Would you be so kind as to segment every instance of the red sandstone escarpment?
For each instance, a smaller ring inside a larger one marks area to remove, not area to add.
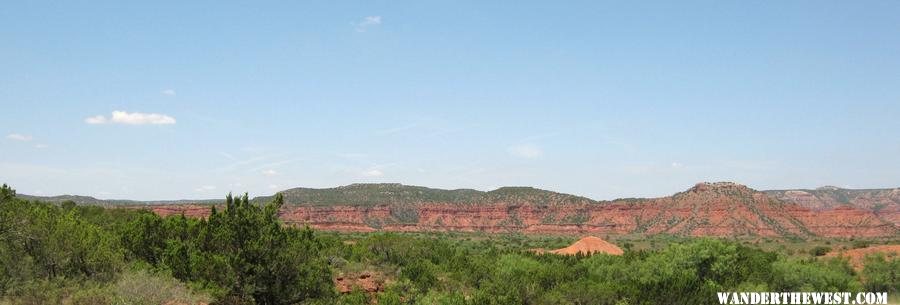
[[[340,204],[325,205],[290,202],[282,207],[278,216],[290,225],[308,225],[316,229],[354,232],[391,231],[401,232],[448,231],[500,233],[513,232],[544,234],[672,234],[694,236],[751,236],[898,237],[897,217],[900,209],[879,197],[878,211],[860,206],[843,204],[815,203],[806,195],[797,197],[798,202],[780,200],[778,194],[759,192],[736,183],[701,183],[686,191],[667,197],[648,199],[628,199],[598,202],[579,197],[525,188],[508,188],[486,193],[481,197],[472,197],[474,202],[423,200],[419,202],[390,202],[368,205]],[[186,205],[182,206],[150,206],[155,213],[166,216],[182,214],[192,217],[205,217],[209,212],[208,206]],[[871,195],[859,195],[857,200],[877,200]],[[386,198],[397,198],[386,191],[379,189]]]
[[[813,190],[789,190],[765,191],[769,196],[775,199],[817,211],[828,211],[833,210],[846,211],[845,207],[864,210],[870,212],[882,220],[891,223],[895,226],[900,226],[900,188],[888,189],[864,189],[860,190],[844,189],[836,187],[823,187]]]
[[[791,217],[795,218],[808,230],[815,235],[830,237],[891,237],[900,234],[896,225],[890,222],[882,220],[874,212],[847,206],[832,209],[816,211],[800,207],[794,207],[787,211]]]
[[[880,218],[895,225],[896,226],[900,227],[900,203],[891,206],[882,208],[875,214]]]
[[[303,206],[283,206],[279,213],[279,217],[288,224],[297,225],[308,225],[317,229],[344,231],[369,232],[377,230],[378,224],[382,221],[390,218],[390,210],[388,206],[361,207],[348,206],[315,207]]]
[[[745,235],[766,236],[802,236],[806,233],[784,213],[784,207],[779,203],[758,192],[741,185],[730,183],[701,183],[687,191],[668,197],[649,200],[644,204],[652,207],[658,213],[651,218],[644,219],[639,228],[650,234],[664,233],[697,236],[741,236]]]
[[[187,217],[198,218],[206,218],[210,213],[211,205],[149,205],[147,206],[129,206],[125,208],[138,209],[147,209],[161,216],[172,216],[183,215]]]

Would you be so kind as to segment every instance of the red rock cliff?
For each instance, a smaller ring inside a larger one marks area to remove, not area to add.
[[[696,236],[753,236],[894,237],[900,234],[896,220],[898,208],[894,205],[879,207],[887,214],[879,214],[871,209],[852,205],[832,205],[816,203],[806,196],[801,196],[795,201],[786,200],[733,183],[701,183],[688,190],[668,197],[648,199],[627,199],[599,202],[562,194],[543,195],[530,188],[525,196],[497,195],[485,196],[475,203],[447,202],[393,203],[389,202],[364,206],[345,204],[325,206],[309,205],[302,202],[289,202],[281,209],[280,216],[286,223],[293,225],[308,225],[316,229],[361,232],[379,231],[421,231],[514,232],[550,234],[674,234]],[[208,214],[208,208],[194,205],[148,207],[160,215],[184,214],[191,217],[203,217]]]

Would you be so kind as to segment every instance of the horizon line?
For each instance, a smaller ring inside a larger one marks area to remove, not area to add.
[[[825,185],[813,188],[789,188],[767,189],[763,190],[754,188],[742,183],[730,181],[702,181],[696,183],[684,190],[668,195],[656,197],[621,197],[610,199],[597,199],[585,196],[531,186],[520,186],[514,185],[497,187],[491,190],[481,190],[473,188],[441,188],[418,185],[405,184],[397,182],[381,182],[377,183],[367,182],[360,182],[330,187],[320,187],[322,188],[298,186],[285,189],[275,192],[270,195],[262,195],[250,197],[252,199],[275,196],[276,194],[295,189],[326,190],[335,189],[357,185],[395,185],[411,187],[419,187],[436,190],[449,191],[474,191],[484,193],[491,192],[506,188],[528,188],[560,194],[584,198],[594,201],[600,202],[605,201],[612,201],[624,199],[647,199],[667,197],[678,193],[687,191],[698,185],[707,184],[728,183],[746,187],[752,190],[760,192],[781,191],[812,191],[833,188],[841,190],[861,191],[870,190],[890,190],[900,188],[900,186],[892,187],[882,187],[848,188],[831,185]],[[188,199],[156,199],[148,200],[117,198],[99,198],[94,196],[74,194],[42,195],[37,195],[21,193],[17,193],[19,195],[42,198],[50,198],[68,196],[73,196],[88,197],[96,200],[107,201],[129,201],[145,203],[160,202],[193,201],[205,201],[220,200],[220,198]],[[250,192],[240,192],[228,191],[222,198],[230,194],[241,194]],[[11,184],[4,184],[15,189]]]

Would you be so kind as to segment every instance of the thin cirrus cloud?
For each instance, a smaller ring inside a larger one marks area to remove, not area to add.
[[[168,125],[175,124],[176,122],[175,118],[164,114],[132,112],[131,113],[124,111],[113,111],[110,117],[99,115],[89,117],[84,120],[87,124],[91,124],[95,125],[102,124],[115,124],[138,125]]]
[[[361,175],[361,176],[366,177],[380,177],[384,175],[384,174],[381,170],[373,168],[362,172]]]
[[[14,133],[6,136],[6,138],[12,140],[17,141],[21,141],[25,142],[30,141],[34,138],[30,135],[26,135]]]
[[[356,31],[362,33],[360,32],[365,32],[370,28],[378,26],[382,23],[382,19],[381,16],[368,16],[364,18],[363,19],[363,20],[356,24]]]
[[[177,94],[175,90],[173,89],[166,89],[161,91],[161,94],[168,96],[176,96]]]
[[[216,190],[216,186],[212,185],[203,185],[205,186],[201,186],[195,189],[196,192],[202,192],[200,193],[210,192]]]
[[[543,150],[539,147],[535,145],[531,144],[522,144],[518,145],[512,146],[507,149],[508,153],[513,156],[526,159],[535,159],[540,158],[543,154]]]

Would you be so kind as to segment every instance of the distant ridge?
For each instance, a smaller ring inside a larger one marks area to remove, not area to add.
[[[60,203],[70,201],[76,204],[81,205],[110,206],[149,205],[173,205],[196,204],[214,204],[221,203],[224,199],[210,199],[190,200],[186,199],[180,200],[164,200],[146,201],[115,199],[98,199],[90,196],[70,195],[48,196],[37,196],[33,195],[17,194],[17,197],[28,200],[35,200],[49,202]]]
[[[369,183],[359,183],[331,188],[294,188],[281,191],[287,204],[299,204],[319,206],[336,205],[349,205],[353,206],[383,204],[403,204],[433,202],[463,203],[477,200],[485,192],[469,189],[462,189],[448,190],[416,186],[412,186],[395,183],[383,183],[379,184]],[[261,196],[253,199],[253,201],[270,201],[273,196]]]
[[[652,198],[637,198],[597,201],[584,197],[527,187],[503,187],[487,192],[468,189],[447,190],[399,184],[355,184],[332,188],[296,188],[283,191],[285,203],[278,215],[287,225],[307,225],[324,230],[363,232],[380,231],[418,232],[427,231],[454,231],[500,233],[504,232],[593,235],[610,234],[666,234],[690,236],[756,236],[805,238],[818,236],[827,237],[863,237],[868,238],[900,236],[900,189],[854,190],[835,188],[822,188],[814,190],[781,190],[761,192],[734,182],[702,182],[671,196]],[[57,202],[68,200],[78,203],[149,209],[160,215],[185,215],[191,217],[205,217],[209,212],[208,204],[219,204],[223,200],[139,201],[111,201],[75,196],[49,197]],[[268,202],[272,198],[265,196],[252,199],[256,203]]]
[[[428,203],[481,204],[500,202],[515,203],[527,203],[540,202],[556,204],[573,203],[596,203],[596,201],[583,197],[539,189],[531,187],[503,187],[487,192],[469,189],[459,189],[449,190],[405,185],[397,183],[386,183],[384,184],[354,184],[332,188],[315,189],[311,188],[295,188],[281,191],[287,204],[319,206],[343,205],[352,206],[371,206],[381,204],[400,204],[404,205]],[[271,201],[271,195],[253,198],[254,201]]]
[[[774,198],[784,201],[800,204],[806,207],[815,208],[831,208],[839,206],[850,206],[868,209],[877,210],[900,204],[900,188],[876,189],[847,189],[830,186],[826,186],[813,189],[771,190],[764,192]]]
[[[472,189],[443,189],[406,185],[398,183],[357,183],[333,188],[310,188],[298,187],[281,191],[287,204],[319,206],[338,205],[361,206],[383,204],[410,204],[435,202],[463,204],[482,204],[502,201],[521,202],[538,202],[558,204],[571,203],[599,203],[626,200],[642,201],[649,198],[635,198],[608,200],[596,200],[580,196],[528,187],[508,186],[485,192]],[[831,208],[844,205],[876,210],[900,204],[900,188],[868,189],[848,189],[831,186],[825,186],[815,189],[794,189],[761,191],[780,201],[794,203],[813,208]],[[169,200],[156,200],[148,201],[117,199],[98,199],[93,197],[76,195],[40,196],[19,194],[20,198],[53,202],[71,201],[81,205],[91,205],[110,206],[123,205],[214,204],[221,203],[223,199]],[[688,192],[712,191],[742,193],[756,192],[749,187],[733,182],[702,182],[689,189],[673,196]],[[253,202],[263,202],[271,200],[272,196],[259,196],[253,198]]]

